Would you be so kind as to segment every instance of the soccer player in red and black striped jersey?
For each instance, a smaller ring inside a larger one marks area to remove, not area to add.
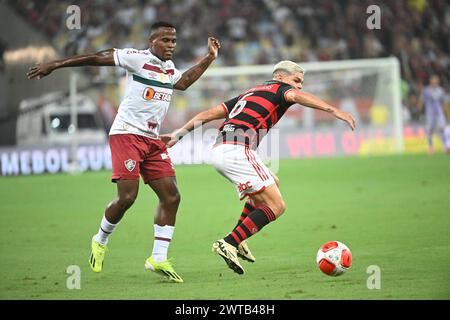
[[[273,79],[250,89],[240,95],[217,106],[198,114],[181,128],[170,134],[161,136],[162,140],[166,142],[169,147],[173,146],[181,137],[196,127],[213,120],[227,118],[220,128],[218,137],[212,151],[212,163],[218,171],[234,184],[241,200],[248,196],[239,224],[226,236],[213,243],[213,251],[219,254],[233,271],[239,274],[243,274],[244,270],[238,260],[238,256],[246,258],[251,261],[253,256],[247,256],[248,246],[244,243],[247,239],[284,213],[285,209],[285,203],[273,176],[263,162],[259,158],[255,150],[261,140],[267,133],[280,119],[292,104],[298,104],[330,113],[337,118],[346,122],[353,131],[355,127],[355,122],[352,116],[328,104],[310,93],[302,92],[304,77],[304,70],[294,62],[288,61],[280,61],[273,69]]]

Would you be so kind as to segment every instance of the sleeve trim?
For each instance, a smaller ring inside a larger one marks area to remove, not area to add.
[[[173,70],[172,81],[174,85],[182,78],[183,74],[180,70],[176,69],[174,65]]]
[[[114,52],[113,55],[114,61],[116,66],[122,66],[120,62],[120,60],[118,54],[118,49],[114,48]]]
[[[229,112],[227,107],[226,107],[225,103],[222,103],[221,105],[223,108],[227,116],[228,116]]]
[[[283,95],[284,100],[287,102],[288,102],[286,98],[286,93],[287,93],[292,90],[298,90],[294,88],[289,88],[291,89],[286,90]]]

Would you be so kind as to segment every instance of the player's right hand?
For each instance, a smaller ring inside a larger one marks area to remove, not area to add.
[[[37,78],[38,80],[46,76],[51,73],[54,69],[53,65],[50,63],[47,63],[43,64],[37,64],[34,66],[29,68],[29,70],[27,74],[26,74],[28,79],[32,79]]]

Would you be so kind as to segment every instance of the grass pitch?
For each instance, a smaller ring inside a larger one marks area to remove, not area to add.
[[[182,197],[174,238],[169,253],[174,259],[176,269],[185,280],[183,284],[167,283],[151,272],[144,270],[144,262],[152,250],[153,220],[156,197],[147,186],[141,184],[138,198],[110,239],[104,270],[101,274],[92,274],[87,263],[92,235],[96,232],[105,207],[115,194],[115,185],[110,183],[110,172],[30,177],[0,178],[0,299],[296,299],[450,299],[450,156],[411,155],[386,157],[289,160],[282,161],[279,173],[281,187],[288,209],[280,219],[266,227],[248,242],[257,259],[256,264],[242,263],[247,273],[241,277],[228,269],[222,259],[210,252],[212,242],[222,237],[234,227],[243,205],[237,198],[234,188],[210,166],[181,166],[177,168],[178,182]],[[353,252],[353,266],[344,276],[334,278],[323,275],[315,265],[315,256],[320,244],[330,240],[339,240],[348,245]],[[67,285],[67,268],[72,265],[81,267],[81,289],[68,290]],[[368,266],[379,266],[381,273],[381,288],[368,290]]]

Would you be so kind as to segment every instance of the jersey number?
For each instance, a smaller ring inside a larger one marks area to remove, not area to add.
[[[235,105],[231,111],[230,110],[229,117],[230,119],[234,117],[240,113],[243,109],[245,106],[247,102],[245,99],[246,98],[251,95],[253,94],[253,92],[243,96]]]

